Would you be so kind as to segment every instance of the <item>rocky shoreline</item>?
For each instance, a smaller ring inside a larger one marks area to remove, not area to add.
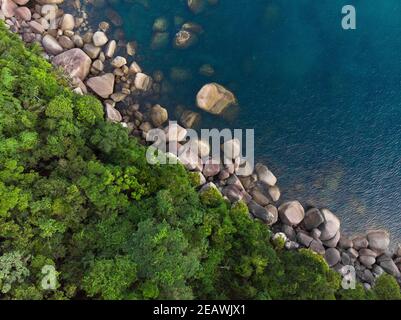
[[[169,138],[168,143],[178,150],[183,150],[185,134],[199,119],[199,114],[189,110],[183,111],[178,123],[169,123],[168,111],[159,104],[142,103],[147,97],[158,94],[161,89],[162,74],[147,75],[135,60],[136,50],[135,42],[124,42],[122,31],[118,32],[123,22],[116,12],[107,10],[108,21],[103,21],[96,27],[90,25],[85,7],[92,1],[78,0],[65,1],[61,0],[0,0],[0,19],[4,21],[9,30],[20,35],[25,43],[39,43],[44,49],[44,57],[65,71],[71,80],[71,86],[76,94],[93,93],[103,102],[107,120],[120,123],[128,129],[131,135],[139,138],[144,145],[148,131],[154,128],[162,128],[166,133],[175,132],[175,138]],[[383,272],[391,273],[401,285],[401,249],[400,245],[394,252],[390,250],[390,236],[386,230],[372,230],[363,235],[350,238],[341,233],[341,222],[328,208],[304,208],[299,201],[280,202],[281,195],[275,175],[263,164],[256,164],[255,169],[243,174],[246,163],[240,163],[240,148],[238,139],[227,141],[223,147],[231,150],[229,163],[215,164],[210,157],[210,146],[202,140],[198,140],[198,156],[195,162],[185,160],[185,153],[180,154],[179,159],[196,178],[200,194],[213,188],[233,203],[242,200],[246,202],[252,217],[261,221],[273,229],[273,241],[282,241],[287,249],[309,248],[324,257],[331,268],[344,273],[343,266],[354,266],[358,278],[368,290]],[[199,91],[197,98],[198,107],[213,114],[219,114],[236,101],[234,95],[220,84],[208,83]],[[185,22],[175,38],[175,46],[183,48],[191,45],[196,38],[196,26]],[[202,9],[199,1],[188,0],[189,7],[195,13]],[[155,21],[156,33],[163,33],[163,21]],[[117,28],[112,38],[109,33],[112,27]],[[242,175],[236,175],[241,166]]]

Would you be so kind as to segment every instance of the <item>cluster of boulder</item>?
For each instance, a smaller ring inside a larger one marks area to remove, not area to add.
[[[274,234],[273,239],[283,239],[286,249],[291,250],[303,247],[308,248],[325,258],[329,266],[342,273],[343,266],[354,266],[358,278],[369,289],[377,277],[386,272],[401,280],[401,247],[394,252],[389,251],[390,237],[386,231],[378,230],[351,239],[341,233],[339,219],[328,209],[304,208],[299,201],[280,202],[281,193],[275,176],[267,166],[259,163],[254,166],[241,158],[241,145],[238,139],[226,140],[221,146],[222,161],[217,161],[212,157],[209,142],[202,140],[186,140],[187,130],[199,121],[200,114],[186,109],[180,112],[179,123],[169,122],[169,112],[160,104],[142,103],[140,98],[160,91],[161,73],[155,73],[152,77],[144,73],[135,60],[135,44],[125,42],[121,35],[110,39],[108,32],[112,26],[120,28],[123,23],[117,12],[107,10],[108,21],[102,21],[94,31],[88,22],[84,4],[77,0],[67,3],[62,0],[0,0],[0,17],[11,31],[20,35],[26,43],[38,42],[45,50],[44,57],[65,71],[71,80],[71,86],[78,95],[89,91],[97,95],[103,102],[107,120],[120,123],[145,144],[151,130],[155,128],[162,129],[166,136],[165,151],[173,152],[179,161],[197,177],[199,192],[203,193],[212,188],[233,203],[241,200],[247,203],[251,217],[271,226]],[[197,107],[207,112],[218,115],[237,102],[233,93],[217,83],[210,83],[202,87],[196,98]],[[185,32],[196,33],[197,25],[184,24],[175,40],[181,45],[188,36]],[[188,0],[188,6],[195,14],[202,11],[206,0]],[[164,21],[155,21],[154,34],[166,32],[166,26]],[[212,66],[204,65],[203,72],[213,73]],[[105,5],[104,1],[92,1],[92,5]],[[207,0],[211,4],[216,4],[215,0]],[[75,10],[70,13],[65,13],[67,9]],[[196,152],[188,152],[195,148]]]
[[[330,267],[345,275],[349,271],[343,266],[351,266],[355,269],[357,278],[363,283],[366,288],[370,288],[374,283],[376,278],[384,272],[391,274],[401,283],[401,246],[394,253],[390,249],[390,237],[387,231],[383,230],[374,230],[367,233],[366,235],[350,238],[340,232],[340,228],[341,224],[339,219],[328,209],[309,208],[305,211],[301,204],[297,201],[283,203],[278,209],[279,213],[279,223],[274,226],[275,236],[284,240],[286,248],[290,250],[297,249],[301,247],[308,248],[324,257]]]

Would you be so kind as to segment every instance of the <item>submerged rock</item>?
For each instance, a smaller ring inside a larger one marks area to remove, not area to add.
[[[191,46],[197,42],[197,38],[196,34],[193,33],[185,30],[181,30],[175,35],[174,40],[174,47],[180,49],[185,49]]]
[[[155,127],[159,127],[160,126],[168,120],[168,113],[166,109],[157,104],[158,105],[153,106],[151,110],[150,115],[152,122]]]
[[[189,128],[191,128],[197,125],[200,121],[200,114],[189,110],[185,110],[182,114],[180,118],[180,121],[184,127]]]
[[[205,4],[204,0],[188,0],[187,3],[189,8],[194,14],[198,14],[202,12],[204,10]]]
[[[196,98],[198,107],[210,113],[220,115],[224,110],[231,105],[236,103],[236,99],[232,92],[231,92],[222,86],[216,83],[209,83],[202,87],[198,93]]]
[[[146,91],[150,89],[152,85],[152,81],[151,77],[143,73],[137,73],[135,77],[134,83],[136,88],[139,90],[144,91]]]

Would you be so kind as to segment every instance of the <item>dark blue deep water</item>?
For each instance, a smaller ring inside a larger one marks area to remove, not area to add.
[[[329,207],[342,218],[344,231],[354,234],[370,228],[384,227],[390,230],[394,238],[401,238],[401,0],[295,0],[219,0],[218,6],[209,6],[202,14],[194,15],[185,6],[186,1],[174,0],[115,1],[114,7],[123,16],[126,38],[138,42],[138,60],[147,72],[162,70],[166,77],[165,86],[172,91],[163,95],[162,102],[172,112],[178,103],[196,111],[195,96],[203,84],[214,81],[224,85],[235,93],[239,101],[239,112],[226,120],[202,113],[202,127],[255,128],[257,160],[265,162],[278,177],[284,199],[300,199],[303,203]],[[174,49],[171,43],[163,50],[151,50],[152,25],[155,18],[166,17],[170,23],[171,38],[178,30],[173,21],[177,16],[186,21],[194,21],[202,25],[204,32],[200,37],[197,45],[187,50]],[[341,8],[347,4],[355,5],[357,12],[357,30],[345,31],[341,28]],[[169,79],[171,68],[182,68],[188,73],[188,79],[182,82]],[[200,75],[198,68],[207,62],[217,70],[211,79]]]

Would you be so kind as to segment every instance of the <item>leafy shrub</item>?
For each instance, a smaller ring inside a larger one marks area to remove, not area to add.
[[[395,278],[388,274],[382,274],[376,281],[376,283],[373,289],[373,291],[377,299],[382,300],[400,300],[401,298],[400,288]]]

